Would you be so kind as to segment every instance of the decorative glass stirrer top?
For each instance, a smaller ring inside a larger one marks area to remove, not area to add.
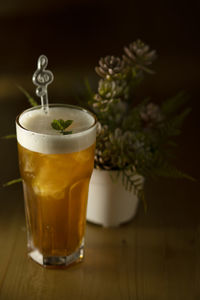
[[[37,69],[33,75],[32,79],[34,84],[37,86],[36,91],[37,96],[40,97],[41,97],[41,102],[42,108],[46,114],[48,111],[48,95],[47,86],[53,81],[54,77],[52,72],[48,70],[46,70],[46,68],[48,64],[48,60],[46,56],[45,55],[41,55],[38,59],[37,65]]]

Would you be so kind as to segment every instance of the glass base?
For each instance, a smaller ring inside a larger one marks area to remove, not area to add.
[[[43,256],[37,249],[32,251],[28,253],[29,257],[33,259],[36,262],[44,267],[51,268],[63,268],[67,267],[72,264],[81,262],[83,260],[84,254],[84,247],[82,244],[79,249],[75,252],[67,256]]]

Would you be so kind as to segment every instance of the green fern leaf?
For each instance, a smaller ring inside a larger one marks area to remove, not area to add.
[[[188,179],[192,181],[196,181],[196,179],[185,173],[179,170],[175,167],[171,165],[166,162],[161,166],[156,168],[155,167],[154,174],[156,174],[158,176],[172,178],[183,178]]]
[[[0,138],[5,139],[11,139],[16,138],[16,134],[8,134],[10,135],[3,136]]]
[[[31,106],[37,106],[38,104],[36,100],[32,97],[30,95],[25,89],[20,86],[17,85],[18,89],[26,96]]]
[[[15,179],[7,182],[3,184],[3,187],[6,187],[17,183],[22,182],[22,179],[20,178],[16,179]]]
[[[186,103],[189,97],[188,96],[185,92],[181,91],[175,96],[168,99],[163,102],[161,106],[161,111],[162,109],[163,114],[167,115],[172,114],[178,110],[180,108]]]

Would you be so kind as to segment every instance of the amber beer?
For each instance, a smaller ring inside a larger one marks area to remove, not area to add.
[[[87,200],[89,183],[93,168],[96,128],[96,121],[93,115],[87,111],[77,107],[64,105],[50,105],[47,115],[38,107],[33,108],[22,113],[17,119],[17,133],[20,171],[23,182],[28,238],[28,248],[29,256],[42,265],[47,266],[65,266],[82,259],[83,255]],[[71,129],[73,134],[63,135],[51,128],[51,122],[55,119],[62,119],[73,119]]]

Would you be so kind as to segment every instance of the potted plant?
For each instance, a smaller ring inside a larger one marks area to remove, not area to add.
[[[164,101],[159,105],[152,102],[150,98],[138,99],[135,95],[135,91],[144,79],[146,74],[154,74],[151,66],[156,57],[156,51],[151,49],[144,43],[140,40],[136,40],[127,47],[124,47],[124,53],[122,57],[108,56],[99,60],[99,65],[95,69],[100,78],[98,82],[98,87],[97,92],[92,92],[89,83],[87,82],[88,91],[87,96],[88,108],[96,114],[98,119],[98,125],[96,145],[95,168],[91,180],[88,201],[87,220],[105,226],[117,226],[122,223],[126,222],[133,218],[136,212],[139,199],[145,204],[144,197],[144,184],[145,178],[158,176],[171,177],[179,177],[192,179],[190,176],[180,171],[170,163],[170,157],[175,144],[174,137],[180,134],[180,128],[185,118],[191,110],[188,108],[182,110],[182,106],[185,102],[186,98],[182,92],[171,98]],[[23,88],[19,87],[28,99],[32,106],[37,105],[37,103]],[[3,186],[7,186],[22,180],[19,178],[8,182]],[[12,138],[16,135],[9,135],[4,138]]]
[[[96,93],[92,92],[88,83],[89,100],[88,103],[90,109],[97,115],[98,121],[95,162],[95,169],[93,173],[90,185],[87,216],[87,220],[105,226],[116,226],[131,219],[135,215],[139,198],[144,200],[144,179],[148,177],[161,176],[191,178],[169,163],[169,158],[174,145],[174,137],[180,133],[180,128],[184,119],[191,109],[181,109],[182,105],[185,101],[184,93],[180,93],[174,97],[166,100],[160,105],[155,104],[148,98],[137,101],[135,95],[136,88],[140,85],[143,80],[145,75],[154,73],[150,66],[156,57],[156,52],[140,40],[137,40],[124,49],[123,57],[107,56],[99,60],[99,66],[95,67],[96,72],[100,78],[98,82],[98,89]]]

